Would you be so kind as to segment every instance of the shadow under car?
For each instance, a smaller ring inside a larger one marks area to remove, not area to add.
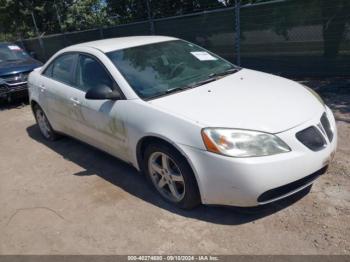
[[[75,163],[85,170],[71,175],[84,177],[85,176],[96,175],[136,197],[151,204],[168,211],[182,216],[218,224],[229,225],[238,225],[247,223],[273,214],[293,204],[305,196],[310,191],[311,186],[289,197],[276,202],[261,206],[244,208],[240,207],[222,206],[202,205],[192,210],[182,210],[163,200],[152,188],[148,183],[144,175],[141,175],[135,168],[120,160],[88,145],[77,140],[67,137],[57,141],[53,142],[45,140],[41,135],[37,125],[32,125],[27,128],[27,132],[30,137],[38,142],[43,144],[60,155],[64,158]]]

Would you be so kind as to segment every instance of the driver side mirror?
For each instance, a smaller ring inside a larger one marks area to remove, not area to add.
[[[99,85],[99,86],[92,88],[88,90],[85,96],[86,99],[95,100],[103,100],[107,99],[112,100],[117,100],[121,99],[121,95],[119,91],[115,90],[116,89],[112,90],[109,86],[105,85]]]

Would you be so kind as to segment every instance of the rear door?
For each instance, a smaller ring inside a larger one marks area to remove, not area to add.
[[[64,132],[70,135],[74,135],[73,120],[72,114],[76,114],[75,104],[71,101],[72,94],[77,90],[73,86],[74,72],[78,54],[74,53],[65,53],[56,58],[45,70],[43,73],[44,79],[39,85],[40,91],[43,96],[45,96],[47,112],[46,112],[51,123],[56,130]]]

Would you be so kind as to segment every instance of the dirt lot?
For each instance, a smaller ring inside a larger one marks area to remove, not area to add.
[[[57,142],[45,142],[41,137],[28,106],[3,106],[0,115],[0,254],[206,254],[210,253],[221,254],[350,254],[350,101],[349,86],[328,87],[327,83],[323,83],[319,91],[336,112],[339,136],[339,148],[328,172],[317,181],[309,193],[303,192],[291,198],[260,208],[245,209],[237,208],[202,206],[194,211],[180,211],[162,201],[146,184],[145,178],[140,175],[131,167],[108,155],[72,139],[65,138]]]

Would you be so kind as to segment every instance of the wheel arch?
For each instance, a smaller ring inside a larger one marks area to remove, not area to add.
[[[39,104],[36,100],[32,99],[30,102],[30,104],[32,112],[34,112],[34,108],[36,105],[41,106]]]
[[[169,146],[177,151],[184,157],[188,160],[189,160],[181,149],[172,141],[166,138],[151,134],[143,137],[139,140],[136,146],[136,154],[138,167],[142,170],[142,165],[143,157],[145,150],[147,146],[153,143],[158,143],[165,144]]]
[[[202,198],[201,189],[201,185],[199,182],[198,174],[197,173],[190,158],[187,155],[176,143],[164,137],[157,136],[158,135],[153,135],[148,135],[141,138],[138,142],[136,148],[137,165],[141,172],[143,172],[143,156],[146,149],[149,144],[154,143],[160,143],[165,144],[172,148],[181,154],[187,162],[187,163],[191,169],[196,180],[197,186],[200,194],[201,200]]]
[[[44,109],[35,99],[31,99],[30,102],[31,109],[34,116],[35,117],[34,107],[37,106],[47,115],[46,111]]]
[[[50,125],[53,127],[52,122],[50,120],[46,110],[38,103],[36,99],[31,99],[30,102],[31,109],[34,116],[34,118],[36,118],[35,111],[34,112],[34,107],[37,106],[43,111],[48,119]],[[54,131],[57,132],[58,134],[58,131]],[[56,130],[55,128],[54,130]]]
[[[34,108],[36,106],[40,107],[40,108],[46,115],[47,116],[48,116],[46,111],[45,108],[42,107],[36,99],[31,99],[30,102],[31,109],[34,115],[35,115]],[[49,122],[51,123],[50,120]]]

